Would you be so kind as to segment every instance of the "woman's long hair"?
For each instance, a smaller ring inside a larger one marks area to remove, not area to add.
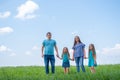
[[[75,36],[74,41],[73,47],[77,44],[76,39],[77,37],[79,39],[79,43],[82,43],[79,37],[80,36]]]

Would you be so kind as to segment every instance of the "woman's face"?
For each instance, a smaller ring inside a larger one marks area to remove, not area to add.
[[[78,42],[79,42],[79,37],[75,37],[75,41]]]

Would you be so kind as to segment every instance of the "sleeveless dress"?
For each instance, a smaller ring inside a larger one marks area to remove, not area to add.
[[[97,66],[97,62],[96,64],[95,61],[93,57],[93,52],[91,50],[89,53],[89,57],[88,66],[91,67],[96,67]],[[95,52],[95,54],[96,54],[96,53]]]
[[[65,68],[69,68],[70,66],[69,58],[67,53],[64,53],[62,56],[63,60],[62,67]]]

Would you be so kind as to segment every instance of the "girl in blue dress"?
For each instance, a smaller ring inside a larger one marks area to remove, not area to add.
[[[71,60],[70,57],[70,55],[67,47],[64,47],[63,50],[61,58],[59,57],[62,61],[63,59],[62,66],[64,68],[64,72],[65,74],[70,72],[69,71],[70,64],[69,60]]]
[[[98,66],[97,65],[96,60],[96,53],[95,49],[94,44],[90,44],[89,47],[88,53],[89,51],[88,56],[88,61],[89,59],[88,63],[88,67],[89,66],[92,73],[95,73],[96,72],[94,67]]]

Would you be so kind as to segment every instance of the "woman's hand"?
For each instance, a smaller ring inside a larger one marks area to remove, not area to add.
[[[85,55],[84,58],[84,59],[88,59]]]

